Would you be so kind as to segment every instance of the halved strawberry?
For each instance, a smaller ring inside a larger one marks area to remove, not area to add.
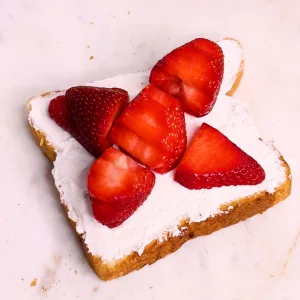
[[[202,38],[198,38],[172,51],[160,60],[152,69],[150,75],[150,82],[157,87],[182,101],[185,112],[198,117],[208,114],[212,109],[216,101],[220,88],[223,77],[224,67],[224,58],[222,50],[217,44],[212,41]]]
[[[138,161],[159,173],[164,173],[169,171],[177,165],[184,152],[186,145],[186,134],[184,113],[178,100],[165,93],[152,85],[147,85],[125,109],[116,121],[110,133],[110,139],[116,144]]]
[[[153,172],[148,169],[141,166],[132,159],[117,149],[110,147],[103,152],[102,156],[95,161],[90,170],[88,177],[88,189],[92,205],[94,217],[103,224],[111,228],[118,226],[131,216],[136,210],[147,198],[151,192],[155,183],[155,176]]]
[[[183,158],[179,164],[175,174],[175,180],[184,186],[190,189],[209,189],[213,187],[245,185],[255,185],[261,183],[265,178],[265,173],[262,167],[256,161],[237,146],[218,130],[205,123],[203,123],[196,133],[186,151]]]
[[[72,129],[71,119],[67,110],[65,98],[64,94],[51,100],[48,109],[49,114],[52,119],[60,126],[71,134],[73,135],[74,133]]]
[[[48,109],[49,114],[52,119],[81,143],[90,153],[96,157],[98,157],[104,150],[112,145],[107,136],[113,123],[116,118],[129,102],[129,96],[126,91],[118,88],[102,88],[86,86],[81,86],[68,89],[65,95],[59,96],[50,101]]]
[[[72,122],[72,128],[75,133],[75,137],[93,156],[98,157],[107,148],[112,145],[107,136],[114,121],[129,102],[129,97],[127,92],[123,90],[115,88],[103,88],[87,86],[79,86],[77,87],[73,87],[67,90],[65,95],[66,101],[66,107]]]

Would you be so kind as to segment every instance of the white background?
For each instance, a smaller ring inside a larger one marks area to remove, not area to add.
[[[0,193],[1,200],[0,219],[0,299],[71,299],[119,299],[188,299],[257,300],[264,299],[281,300],[300,299],[300,248],[299,147],[300,113],[299,96],[300,74],[300,2],[296,0],[209,1],[141,0],[114,1],[88,0],[0,0],[0,164],[1,168]],[[47,91],[66,88],[70,86],[123,73],[143,70],[151,67],[161,56],[180,44],[201,36],[216,40],[227,36],[239,39],[245,50],[245,74],[236,96],[247,104],[265,140],[274,140],[276,147],[282,152],[292,169],[294,183],[291,197],[265,213],[239,224],[205,237],[188,242],[180,250],[151,266],[111,282],[104,282],[98,279],[86,262],[74,233],[68,224],[57,198],[50,172],[51,166],[34,143],[28,129],[26,117],[26,100],[31,97]],[[30,282],[37,277],[37,287],[30,287]]]

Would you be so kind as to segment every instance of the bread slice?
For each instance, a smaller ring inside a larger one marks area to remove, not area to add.
[[[100,255],[96,254],[87,237],[87,230],[83,231],[78,229],[77,219],[72,216],[71,208],[66,201],[62,187],[56,181],[56,186],[59,191],[61,201],[67,213],[68,218],[81,240],[83,245],[84,250],[91,266],[99,277],[104,280],[110,280],[124,275],[139,269],[148,264],[151,264],[180,248],[185,242],[196,237],[206,235],[225,227],[232,225],[264,211],[290,195],[291,187],[291,179],[289,166],[282,156],[274,149],[273,151],[280,162],[284,175],[282,179],[272,192],[262,189],[255,192],[244,197],[233,198],[229,201],[219,202],[221,203],[215,213],[200,221],[194,221],[187,217],[182,219],[176,224],[177,228],[176,234],[167,231],[161,233],[164,239],[154,239],[145,245],[141,251],[134,249],[122,256],[109,260],[105,259]],[[47,132],[40,123],[47,119],[48,123],[50,118],[41,111],[39,116],[32,114],[34,102],[45,102],[46,106],[50,99],[62,93],[58,91],[44,94],[37,98],[35,97],[28,101],[27,109],[29,118],[30,129],[37,143],[51,162],[55,163],[58,154],[64,146],[53,142],[54,137]],[[240,59],[238,69],[231,75],[232,79],[230,85],[225,92],[231,95],[237,87],[241,79],[243,68],[243,59]],[[239,42],[232,40],[232,44]],[[101,236],[99,236],[99,243],[101,243]],[[217,101],[226,100],[228,99],[220,99]],[[71,138],[66,136],[67,139]]]

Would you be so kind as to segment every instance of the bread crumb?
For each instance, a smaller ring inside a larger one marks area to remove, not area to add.
[[[35,287],[37,283],[37,278],[33,279],[35,280],[31,280],[33,281],[31,282],[30,287]]]
[[[90,56],[90,58],[88,59],[93,60],[94,58],[94,56]]]
[[[300,239],[300,231],[299,229],[294,239],[292,246],[289,248],[286,259],[282,267],[281,276],[284,276],[286,273],[287,268],[289,264],[291,258],[295,248],[296,248],[297,244]]]
[[[62,263],[62,256],[58,255],[54,255],[53,258],[54,267],[48,267],[45,272],[44,276],[42,277],[40,286],[44,293],[45,293],[50,289],[57,285],[60,281],[57,277],[57,273]]]
[[[79,273],[75,270],[74,272],[76,276],[78,274]]]
[[[57,255],[56,254],[53,258],[55,265],[58,266],[61,264],[62,258],[61,256]]]
[[[90,48],[90,45],[88,45],[87,48]]]
[[[92,21],[88,24],[93,25],[94,25],[94,21],[93,23]]]
[[[131,11],[129,10],[128,9],[127,14],[130,15]]]
[[[97,292],[99,288],[98,287],[94,287],[93,290],[95,292]]]

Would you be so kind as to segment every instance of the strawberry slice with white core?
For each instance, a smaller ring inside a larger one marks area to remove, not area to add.
[[[155,176],[153,172],[146,168],[140,165],[131,158],[117,149],[110,147],[104,151],[102,155],[95,161],[90,170],[88,177],[88,190],[92,204],[94,217],[101,223],[111,228],[118,226],[131,216],[136,210],[147,198],[151,192],[155,183]]]
[[[197,117],[207,115],[212,109],[216,101],[219,92],[223,77],[224,69],[224,57],[221,47],[212,41],[202,38],[198,38],[175,49],[158,61],[151,71],[150,76],[150,83],[180,100],[183,105],[184,111]]]
[[[111,131],[110,136],[111,141],[117,145],[139,162],[147,166],[151,169],[159,173],[165,173],[176,167],[185,150],[186,144],[186,133],[184,113],[178,100],[172,97],[166,93],[151,85],[147,85],[125,109],[116,121]]]

